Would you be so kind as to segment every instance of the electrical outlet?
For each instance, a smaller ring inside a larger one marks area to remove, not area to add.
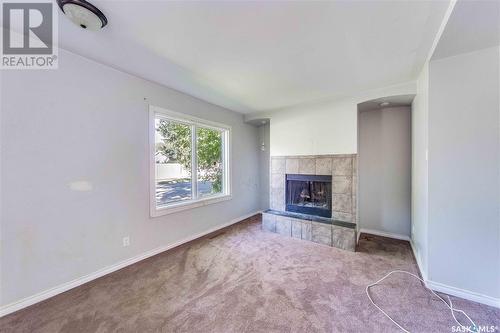
[[[122,243],[123,241],[123,247],[126,247],[130,245],[130,237],[129,236],[123,237]]]

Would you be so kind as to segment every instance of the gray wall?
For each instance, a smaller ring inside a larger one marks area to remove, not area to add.
[[[2,71],[1,110],[1,193],[1,254],[2,278],[1,289],[1,304],[7,304],[35,294],[156,248],[170,244],[207,230],[259,209],[259,158],[258,129],[243,123],[242,115],[227,110],[60,50],[59,70]],[[148,103],[232,126],[232,200],[156,218],[149,218]],[[67,184],[80,180],[92,182],[92,190],[87,192],[72,191]],[[130,236],[130,247],[122,247],[123,236]]]
[[[270,205],[269,197],[270,185],[269,181],[270,173],[270,125],[268,121],[267,124],[263,125],[259,127],[259,149],[264,142],[265,150],[263,151],[261,150],[259,155],[260,159],[259,167],[260,175],[260,201],[261,209],[264,210],[268,209]]]
[[[499,65],[499,47],[495,47],[430,62],[429,83],[429,219],[428,227],[429,255],[429,279],[436,282],[496,298],[500,298],[500,221],[499,208],[500,196],[499,187],[500,181],[499,172],[500,168]]]
[[[395,107],[388,108],[359,112],[359,162],[358,166],[359,178],[359,214],[360,218],[359,227],[363,229],[368,229],[410,237],[411,177],[411,107]]]

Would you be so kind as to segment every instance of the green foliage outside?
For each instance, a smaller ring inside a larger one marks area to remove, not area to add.
[[[221,141],[222,137],[219,131],[206,128],[197,128],[197,146],[198,178],[203,181],[208,181],[212,183],[212,192],[217,193],[222,191],[222,170],[221,166],[222,148]],[[157,130],[163,137],[163,143],[157,147],[157,152],[167,158],[167,161],[175,161],[179,163],[187,170],[191,170],[191,128],[190,126],[164,120],[160,120]]]
[[[156,153],[165,156],[168,162],[171,161],[176,161],[182,165],[187,170],[191,171],[191,130],[190,126],[163,120],[160,120],[157,129],[164,139],[161,145],[157,145],[156,149]]]
[[[198,172],[202,180],[211,181],[212,183],[213,192],[217,193],[222,191],[222,171],[221,164],[222,150],[221,133],[215,130],[204,128],[197,128],[197,150]]]

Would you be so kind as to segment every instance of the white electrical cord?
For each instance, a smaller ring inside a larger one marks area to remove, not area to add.
[[[467,332],[475,333],[478,332],[476,324],[472,320],[464,311],[457,309],[453,308],[453,305],[449,296],[448,295],[449,304],[439,295],[435,292],[433,290],[429,289],[433,295],[437,296],[450,310],[453,318],[458,325]],[[380,311],[390,320],[403,331],[407,333],[411,332],[404,328],[392,318],[374,302],[369,293],[369,288],[375,286],[394,273],[401,273],[410,275],[416,278],[421,281],[425,286],[425,282],[418,276],[412,273],[405,271],[399,270],[395,270],[390,272],[376,282],[371,284],[367,286],[365,290],[368,297],[372,304]],[[457,319],[454,312],[458,312],[463,314],[469,321],[472,325],[472,330],[469,325],[469,327],[462,325]]]

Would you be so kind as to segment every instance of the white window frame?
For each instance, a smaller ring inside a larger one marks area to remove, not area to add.
[[[165,109],[157,106],[149,105],[149,136],[150,174],[150,213],[151,217],[156,217],[181,211],[232,199],[231,190],[232,179],[231,176],[231,127],[227,125],[210,121]],[[192,199],[175,202],[160,206],[156,204],[155,135],[155,118],[161,118],[178,122],[191,126],[192,140],[192,164],[191,162]],[[197,156],[196,151],[196,132],[195,127],[201,127],[210,128],[222,131],[223,177],[222,193],[199,198],[197,187],[198,183],[197,166],[196,160]]]

